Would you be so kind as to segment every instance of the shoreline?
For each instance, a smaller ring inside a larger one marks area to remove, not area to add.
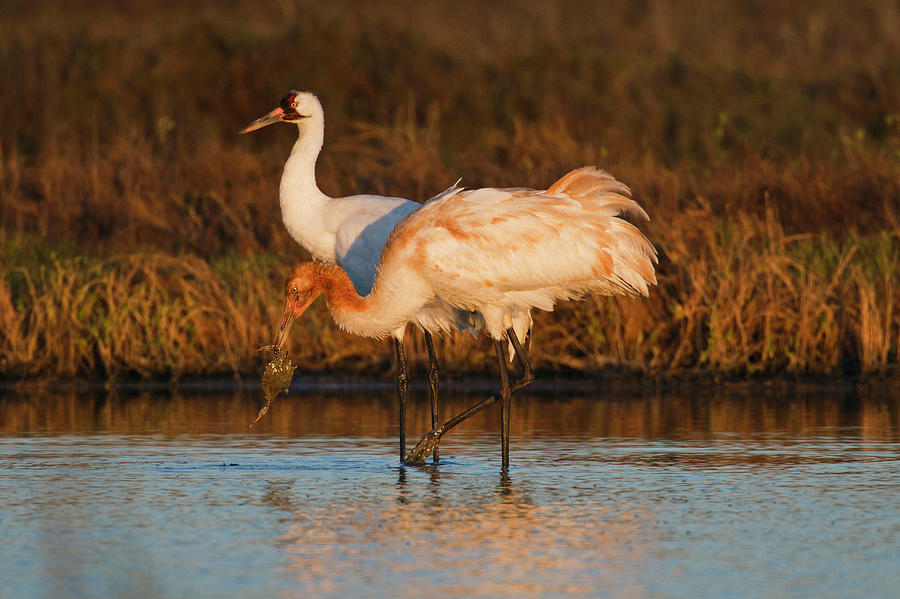
[[[821,391],[834,392],[886,388],[900,384],[900,372],[875,376],[794,376],[782,375],[743,377],[698,373],[652,376],[637,374],[633,376],[620,373],[596,373],[574,376],[538,372],[534,382],[518,394],[547,396],[579,394],[604,389],[613,392],[643,395],[657,393],[718,391],[745,392],[772,390],[787,394]],[[192,377],[173,382],[158,378],[141,380],[33,379],[14,381],[0,381],[0,392],[26,395],[37,392],[86,393],[103,391],[113,393],[158,393],[189,392],[201,394],[216,393],[261,393],[258,377]],[[392,377],[357,376],[343,377],[336,375],[312,373],[306,376],[296,374],[290,386],[290,394],[307,394],[327,392],[394,392],[395,383]],[[472,376],[447,376],[440,381],[440,393],[489,394],[497,390],[498,378],[478,373]],[[408,387],[411,392],[422,395],[428,389],[425,380],[413,373]]]

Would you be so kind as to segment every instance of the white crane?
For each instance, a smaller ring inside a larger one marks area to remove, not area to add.
[[[299,129],[298,137],[285,164],[280,184],[280,205],[284,224],[291,237],[316,259],[340,265],[347,273],[356,290],[363,295],[368,294],[372,288],[376,267],[383,248],[394,227],[421,204],[406,199],[373,195],[355,195],[333,199],[319,190],[315,175],[315,165],[324,141],[324,109],[312,92],[293,90],[283,97],[278,107],[248,125],[240,133],[247,133],[278,122],[294,123]],[[424,331],[430,366],[428,376],[433,428],[438,425],[438,399],[437,392],[439,371],[431,333],[465,329],[476,334],[481,325],[476,315],[452,309],[438,301],[434,301],[411,316],[410,320]],[[391,331],[397,352],[399,409],[400,453],[402,460],[405,453],[405,418],[408,376],[403,341],[406,325],[405,321]]]

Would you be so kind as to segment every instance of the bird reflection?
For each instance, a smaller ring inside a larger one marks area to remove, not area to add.
[[[411,467],[418,471],[427,472],[429,476],[427,488],[430,492],[433,502],[440,503],[441,499],[440,494],[440,490],[441,472],[438,464],[430,464],[421,463]],[[397,492],[397,502],[401,504],[405,504],[410,502],[412,498],[412,491],[409,486],[407,468],[410,466],[402,465],[398,469],[398,478],[396,486]]]
[[[502,468],[500,474],[500,481],[496,489],[498,495],[507,497],[513,495],[514,489],[508,468]]]

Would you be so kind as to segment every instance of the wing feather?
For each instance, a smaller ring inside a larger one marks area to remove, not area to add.
[[[455,187],[434,198],[408,217],[394,231],[383,256],[383,266],[409,266],[416,276],[426,278],[436,295],[454,306],[472,310],[487,304],[552,309],[554,301],[592,294],[647,295],[650,284],[655,284],[656,250],[639,229],[622,217],[647,219],[645,211],[632,199],[629,188],[606,173],[590,166],[568,173],[545,191],[487,188],[467,191]]]

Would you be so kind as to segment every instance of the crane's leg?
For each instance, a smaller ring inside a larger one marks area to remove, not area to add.
[[[507,470],[509,463],[509,422],[511,402],[511,393],[509,385],[509,373],[506,364],[505,354],[502,342],[495,340],[495,353],[497,358],[501,380],[501,388],[499,392],[501,407],[501,429],[500,433],[502,458],[501,467]]]
[[[400,446],[400,458],[402,462],[405,455],[405,438],[406,410],[408,379],[405,352],[401,341],[395,338],[395,343],[398,366],[397,386],[399,402],[399,424]]]
[[[507,336],[514,349],[515,354],[522,368],[522,375],[512,388],[508,388],[508,371],[502,346],[499,341],[495,347],[501,372],[501,424],[502,462],[501,466],[505,471],[509,465],[509,423],[512,393],[521,389],[530,384],[534,378],[534,373],[526,354],[513,328],[508,328]],[[504,388],[507,389],[504,395]]]
[[[428,379],[431,408],[431,423],[433,429],[437,428],[439,423],[439,401],[438,397],[439,375],[439,368],[433,343],[432,335],[428,331],[424,331],[425,340],[429,358],[429,366]],[[439,451],[436,445],[433,451],[433,463],[439,462]]]
[[[428,454],[439,445],[442,435],[470,417],[496,402],[501,401],[502,393],[502,388],[501,391],[471,407],[425,434],[419,442],[406,457],[405,463],[417,463],[423,461]],[[510,395],[531,383],[534,378],[534,374],[524,349],[511,327],[507,332],[507,337],[512,344],[517,358],[523,370],[522,376],[513,385],[508,387]],[[508,372],[503,356],[502,347],[498,347],[500,342],[495,342],[495,350],[498,354],[498,360],[501,364],[501,379],[504,372]],[[508,435],[508,424],[506,429],[501,428],[501,431],[506,430]],[[501,413],[501,422],[504,417]]]
[[[533,382],[534,378],[534,373],[527,356],[527,354],[520,342],[514,330],[511,327],[507,332],[508,339],[513,345],[516,357],[519,362],[522,369],[522,374],[519,380],[513,385],[512,392],[518,391]]]

